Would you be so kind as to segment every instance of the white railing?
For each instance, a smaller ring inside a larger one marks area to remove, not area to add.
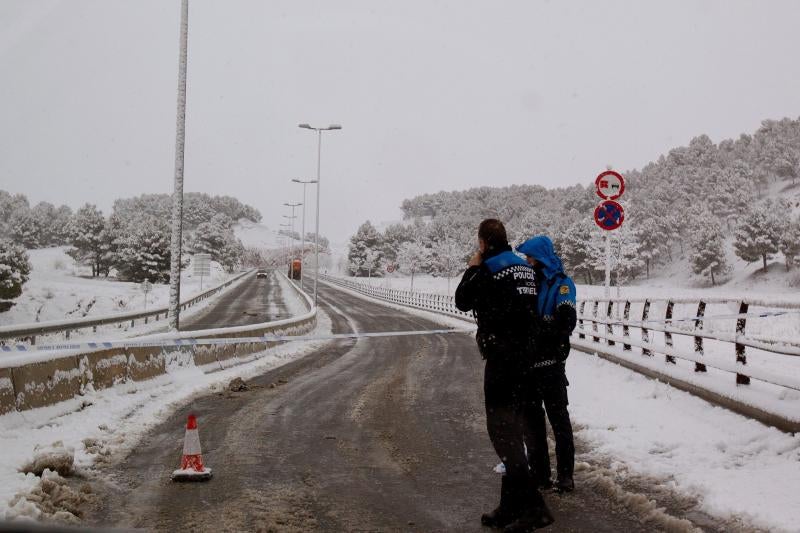
[[[431,311],[468,320],[473,322],[473,313],[460,311],[456,308],[453,296],[392,289],[381,287],[377,287],[367,283],[359,282],[349,279],[341,278],[320,274],[319,278],[325,281],[360,293],[377,299],[410,307]]]

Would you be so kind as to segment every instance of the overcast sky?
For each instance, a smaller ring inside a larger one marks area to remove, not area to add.
[[[588,182],[609,163],[620,169],[636,168],[704,132],[715,141],[756,130],[762,119],[800,116],[800,2],[755,1],[631,2],[435,1],[302,1],[190,0],[190,18],[185,190],[232,195],[258,208],[271,228],[281,222],[282,202],[299,200],[301,189],[289,179],[311,177],[316,173],[316,141],[314,133],[296,128],[298,123],[342,123],[344,130],[325,134],[322,157],[322,232],[341,242],[366,218],[376,222],[400,219],[399,202],[419,193],[518,183],[560,186]],[[0,188],[57,204],[96,203],[107,212],[115,198],[172,191],[180,0],[0,0]]]

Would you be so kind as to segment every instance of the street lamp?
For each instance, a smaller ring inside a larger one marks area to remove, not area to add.
[[[282,237],[283,241],[281,244],[282,254],[285,254],[288,258],[288,241],[285,234],[281,234],[279,230],[279,238]],[[280,223],[279,226],[286,229],[286,232],[291,227],[291,223]]]
[[[306,184],[314,184],[318,183],[317,180],[302,180],[295,178],[290,181],[303,185],[302,220],[301,249],[301,267],[300,278],[301,290],[304,290],[304,266],[305,244],[305,220],[306,198]]]
[[[343,127],[338,124],[332,124],[326,127],[313,127],[306,123],[297,125],[301,128],[316,131],[318,134],[318,150],[317,173],[316,182],[317,180],[317,186],[315,234],[315,266],[314,289],[314,305],[317,306],[317,290],[319,266],[319,222],[320,188],[321,143],[323,131],[339,130]]]
[[[283,215],[284,218],[290,219],[291,223],[290,238],[290,257],[291,255],[290,264],[290,275],[292,280],[294,280],[294,235],[294,219],[296,218],[294,209],[298,206],[303,205],[300,203],[284,203],[283,205],[292,208],[292,216]]]

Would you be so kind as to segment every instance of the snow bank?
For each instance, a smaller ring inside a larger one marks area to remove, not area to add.
[[[87,317],[98,317],[121,312],[143,311],[145,307],[145,296],[139,283],[117,281],[103,277],[92,278],[85,268],[78,265],[66,253],[67,247],[56,247],[28,251],[32,268],[30,279],[23,287],[23,294],[15,300],[12,309],[0,314],[0,326]],[[151,309],[167,305],[169,301],[169,284],[153,284],[152,290],[147,296],[146,308]],[[201,292],[200,279],[193,276],[191,264],[181,275],[181,293],[184,298]],[[232,277],[219,264],[212,262],[212,275],[203,279],[203,291]]]
[[[22,467],[33,462],[37,446],[44,449],[59,440],[65,448],[74,448],[74,465],[77,470],[91,470],[96,463],[109,461],[132,449],[146,432],[191,398],[226,389],[232,378],[254,376],[303,356],[325,345],[328,341],[289,342],[259,353],[251,362],[206,374],[203,369],[185,360],[182,365],[169,365],[167,374],[142,382],[128,382],[100,391],[90,391],[84,396],[43,408],[0,415],[0,498],[0,520],[21,517],[69,519],[67,515],[54,516],[65,509],[50,508],[39,495],[53,488],[40,477],[19,472]],[[320,311],[314,335],[329,335],[331,331],[330,319]]]
[[[707,513],[773,530],[797,531],[800,518],[797,496],[800,491],[800,435],[787,434],[708,403],[698,398],[593,356],[574,351],[568,361],[570,408],[577,437],[587,442],[591,451],[579,460],[607,464],[621,480],[638,475],[647,475],[653,484],[663,484],[697,499],[700,509]]]

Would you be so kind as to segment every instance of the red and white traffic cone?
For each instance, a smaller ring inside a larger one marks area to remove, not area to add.
[[[183,452],[180,469],[174,471],[171,477],[173,481],[201,481],[210,479],[212,475],[211,469],[204,466],[203,462],[197,422],[195,415],[189,414],[185,434]]]

